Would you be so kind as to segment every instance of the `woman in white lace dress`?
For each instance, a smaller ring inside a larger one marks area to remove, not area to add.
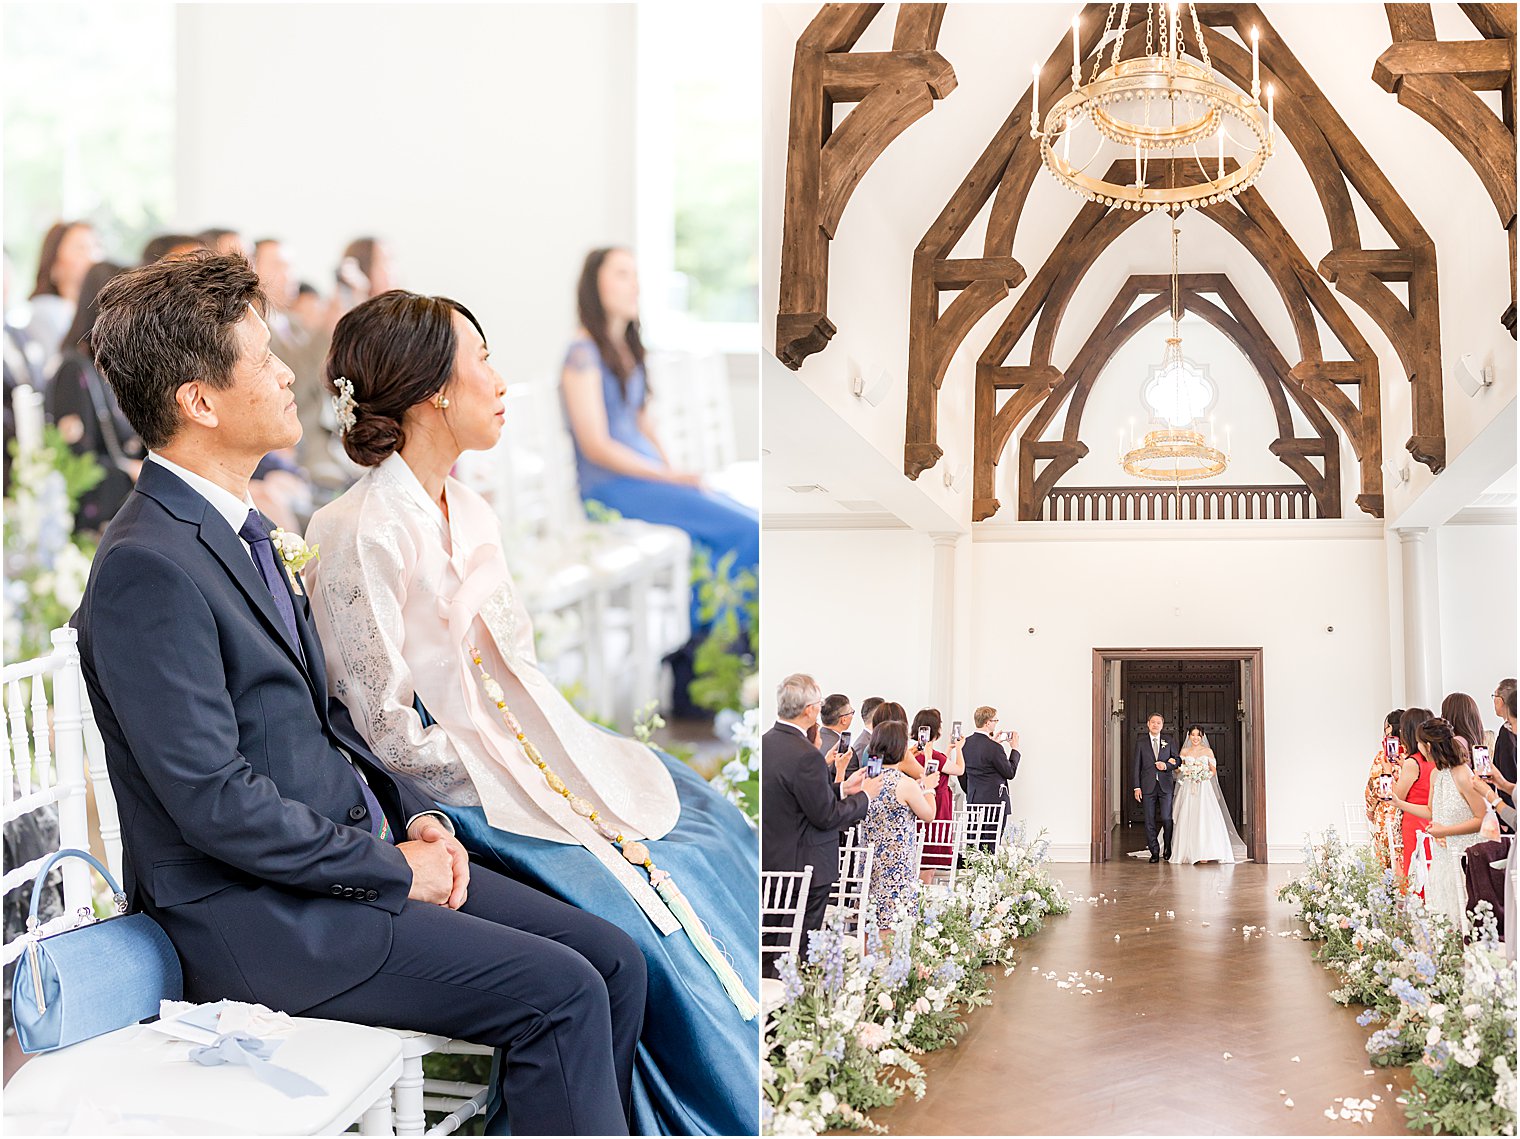
[[[1196,770],[1204,776],[1200,779],[1178,778],[1173,809],[1174,827],[1171,862],[1182,865],[1205,862],[1232,863],[1244,859],[1245,849],[1228,818],[1222,794],[1218,791],[1216,758],[1201,727],[1195,725],[1190,730],[1180,754],[1184,773]]]
[[[1406,812],[1430,820],[1431,854],[1425,897],[1428,908],[1446,913],[1459,928],[1466,925],[1466,887],[1461,861],[1463,853],[1477,841],[1487,806],[1475,783],[1464,741],[1456,736],[1449,721],[1438,717],[1425,720],[1416,730],[1421,753],[1434,763],[1429,806],[1399,803]]]

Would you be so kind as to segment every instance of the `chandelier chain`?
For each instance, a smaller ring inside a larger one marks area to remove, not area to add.
[[[1128,27],[1132,5],[1131,0],[1125,0],[1122,13],[1117,23],[1113,23],[1115,11],[1118,7],[1117,0],[1111,5],[1105,29],[1105,34],[1111,30],[1114,34],[1112,50],[1110,60],[1110,66],[1117,66],[1120,56],[1121,45]],[[1096,81],[1098,71],[1095,65],[1092,81]],[[1098,55],[1101,64],[1101,46]],[[1113,25],[1110,30],[1109,23]]]
[[[1190,0],[1188,6],[1192,17],[1195,33],[1195,37],[1201,60],[1206,70],[1213,72],[1210,57],[1196,9],[1196,4]]]

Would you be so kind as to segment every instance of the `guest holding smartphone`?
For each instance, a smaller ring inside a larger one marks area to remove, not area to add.
[[[963,745],[963,772],[960,777],[968,804],[1003,804],[1006,821],[1009,803],[1009,783],[1016,775],[1021,756],[1018,748],[1019,736],[1016,731],[998,732],[999,722],[997,708],[983,705],[975,710],[973,720],[976,729]],[[982,843],[983,849],[991,849],[992,843]]]
[[[910,751],[924,767],[926,776],[938,772],[940,777],[934,788],[935,821],[953,819],[953,801],[949,776],[964,775],[965,764],[959,739],[951,740],[949,756],[932,748],[942,733],[942,715],[936,708],[924,708],[916,714],[912,723]],[[920,876],[925,883],[932,882],[936,870],[947,870],[952,867],[954,854],[951,845],[935,843],[926,846]]]
[[[940,781],[938,773],[926,778],[928,794],[919,786],[918,776],[908,769],[917,766],[908,755],[908,726],[903,720],[881,720],[879,716],[873,728],[866,770],[868,778],[874,762],[879,761],[883,769],[881,791],[871,802],[861,826],[861,841],[875,845],[869,894],[875,909],[878,929],[884,941],[890,943],[892,926],[905,916],[911,920],[916,911],[919,882],[915,874],[916,820],[931,821],[934,817],[933,791]]]
[[[1394,790],[1395,802],[1403,801],[1416,806],[1428,807],[1434,765],[1420,753],[1420,745],[1415,736],[1419,725],[1432,718],[1432,711],[1422,708],[1406,709],[1400,720],[1399,735],[1403,756]],[[1428,818],[1421,818],[1405,810],[1401,820],[1401,868],[1405,883],[1401,888],[1406,890],[1411,860],[1415,850],[1420,832],[1428,828]]]
[[[1375,850],[1383,867],[1389,870],[1395,866],[1400,852],[1398,810],[1393,800],[1393,787],[1399,773],[1402,749],[1397,730],[1404,710],[1396,709],[1385,717],[1382,739],[1373,759],[1365,791],[1366,810]]]

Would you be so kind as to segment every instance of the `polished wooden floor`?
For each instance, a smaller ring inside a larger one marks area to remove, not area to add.
[[[1275,901],[1275,890],[1295,873],[1293,866],[1174,866],[1121,857],[1105,865],[1059,864],[1052,868],[1073,898],[1073,913],[1052,920],[1032,940],[1012,976],[996,974],[993,1005],[970,1013],[959,1045],[922,1057],[929,1078],[926,1098],[872,1113],[892,1134],[1104,1134],[1121,1135],[1398,1134],[1407,1132],[1396,1096],[1408,1083],[1407,1070],[1372,1069],[1363,1048],[1369,1030],[1355,1024],[1356,1013],[1329,1000],[1334,976],[1312,960],[1313,943],[1278,934],[1298,929],[1292,907]],[[1338,1099],[1371,1100],[1381,1097],[1367,1122],[1325,1118]],[[1144,836],[1119,835],[1116,852],[1144,847]]]

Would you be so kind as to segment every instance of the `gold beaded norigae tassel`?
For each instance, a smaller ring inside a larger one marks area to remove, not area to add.
[[[548,765],[534,744],[525,737],[520,723],[507,706],[502,686],[485,670],[481,652],[473,646],[469,650],[486,695],[495,705],[505,725],[517,740],[526,758],[537,767],[549,788],[566,799],[574,813],[586,819],[599,834],[617,847],[625,860],[646,870],[650,883],[686,932],[693,946],[714,972],[743,1019],[752,1020],[758,1015],[759,1005],[668,872],[657,867],[644,843],[628,838],[605,822],[591,802],[573,793],[564,782]]]

